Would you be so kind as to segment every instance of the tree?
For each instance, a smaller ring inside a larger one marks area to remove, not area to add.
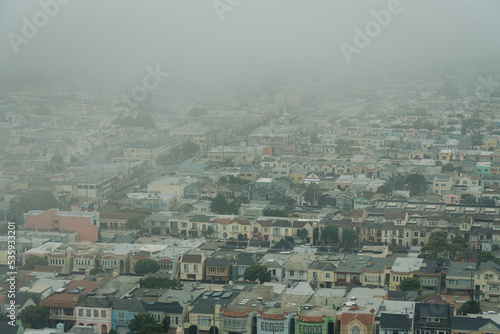
[[[129,328],[130,332],[138,332],[140,329],[145,327],[149,325],[154,325],[152,326],[159,324],[153,315],[149,313],[143,313],[145,312],[136,314],[129,324]]]
[[[461,250],[461,246],[457,244],[450,244],[446,238],[446,234],[443,232],[435,232],[431,234],[428,242],[422,247],[421,251],[420,258],[428,259],[447,258],[455,260],[458,255],[459,251]]]
[[[394,190],[404,190],[406,186],[406,181],[405,177],[401,175],[396,174],[389,177],[389,178],[384,185],[383,185],[377,189],[377,193],[381,193],[383,194],[390,195],[392,194]]]
[[[312,133],[310,137],[310,143],[314,144],[318,144],[320,143],[320,139],[318,137],[316,133]]]
[[[399,289],[402,291],[406,291],[417,290],[421,289],[420,279],[417,277],[409,277],[411,278],[406,278],[401,281],[399,285]]]
[[[161,233],[161,229],[159,227],[155,227],[151,229],[151,234],[154,235],[160,235]]]
[[[246,280],[255,281],[258,279],[261,283],[265,282],[269,282],[271,280],[272,276],[270,271],[266,266],[258,264],[254,264],[246,268],[244,274],[244,279]]]
[[[23,214],[32,210],[46,210],[51,209],[58,208],[59,204],[57,200],[51,191],[33,191],[28,193],[24,194],[17,198],[14,198],[9,202],[10,206],[10,219],[14,221],[23,221]]]
[[[406,183],[408,186],[410,193],[411,196],[420,196],[425,194],[427,190],[427,186],[428,184],[426,180],[424,175],[422,174],[416,173],[418,174],[410,174],[406,176]]]
[[[328,243],[333,243],[338,241],[338,229],[336,225],[330,224],[331,225],[326,225],[321,231],[321,239]]]
[[[499,265],[500,265],[500,259],[496,257],[490,252],[482,251],[478,251],[477,254],[479,263],[485,263],[489,261],[491,261]]]
[[[308,229],[303,228],[302,229],[298,229],[297,232],[297,237],[303,239],[307,238],[308,231],[306,230]]]
[[[461,131],[463,136],[467,136],[471,142],[472,145],[475,146],[481,145],[483,141],[483,135],[485,131],[484,122],[482,119],[476,118],[472,118],[467,120],[462,121],[462,127]]]
[[[187,141],[182,144],[182,153],[183,159],[189,158],[193,156],[198,152],[200,148],[199,147],[198,145],[190,141]]]
[[[166,315],[165,316],[162,322],[163,328],[164,326],[164,331],[167,332],[169,331],[170,327],[170,317]]]
[[[463,304],[458,310],[458,314],[462,315],[473,314],[481,314],[481,311],[480,302],[475,300],[469,300]]]
[[[272,209],[268,208],[263,210],[263,214],[264,216],[273,217],[288,217],[288,215],[286,212],[286,211],[278,209]]]
[[[317,184],[313,182],[307,186],[304,194],[304,198],[305,200],[313,205],[317,205],[319,199],[321,195],[321,190],[318,184]]]
[[[455,167],[452,163],[448,163],[442,167],[442,171],[445,172],[453,172],[455,171]]]
[[[209,334],[217,334],[219,333],[219,329],[217,327],[213,326],[211,326],[209,330]]]
[[[90,271],[90,275],[96,275],[100,273],[104,273],[104,271],[102,269],[98,268],[92,268]]]
[[[294,239],[293,237],[289,236],[285,236],[284,240],[285,238],[285,242],[286,241],[292,244],[293,244],[295,240]]]
[[[178,281],[169,279],[168,277],[154,277],[148,276],[146,279],[142,278],[139,280],[139,284],[141,288],[156,288],[175,289],[179,289],[183,287],[183,284]]]
[[[345,119],[342,120],[338,123],[343,127],[345,128],[350,126],[351,124],[349,120]]]
[[[239,208],[240,207],[239,203],[233,201],[230,204],[222,194],[218,194],[212,201],[210,205],[210,210],[213,212],[217,214],[238,214]]]
[[[463,248],[467,248],[467,242],[463,236],[461,235],[457,235],[453,238],[452,243],[452,244],[456,244],[462,247]]]
[[[358,238],[358,234],[354,229],[348,228],[343,228],[342,235],[342,241],[344,245],[348,245],[352,246],[356,241]]]
[[[130,230],[140,230],[143,226],[143,219],[142,219],[138,217],[133,217],[128,219],[125,225],[126,228]]]
[[[205,232],[205,237],[210,237],[214,232],[214,230],[212,226],[208,226],[207,230]]]
[[[44,306],[38,306],[30,305],[24,309],[20,312],[19,316],[21,320],[23,327],[27,328],[40,329],[47,327],[49,327],[50,322],[49,321],[50,316],[50,312],[48,308]]]
[[[144,258],[146,259],[141,259],[137,261],[134,265],[134,271],[138,274],[143,275],[149,273],[153,273],[157,272],[160,268],[159,263],[155,260],[148,258]]]
[[[117,333],[114,329],[110,329],[108,333],[109,334],[117,334]]]
[[[28,270],[32,270],[34,269],[36,265],[46,265],[49,263],[44,258],[36,256],[31,256],[25,259],[25,268]]]
[[[412,246],[417,246],[418,244],[418,238],[413,238],[412,241]]]
[[[244,240],[244,235],[241,233],[239,233],[237,237],[239,241],[240,239],[240,241]]]

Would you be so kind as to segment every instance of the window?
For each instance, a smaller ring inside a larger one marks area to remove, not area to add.
[[[79,317],[83,317],[83,309],[79,309],[78,312]]]
[[[98,312],[99,314],[98,310],[94,310],[93,315],[94,318],[98,318]]]
[[[198,266],[199,265],[195,264],[194,263],[193,268],[194,273],[197,273],[198,271]]]
[[[122,321],[123,321],[125,317],[125,314],[123,312],[119,312],[121,313],[118,313],[118,319]]]
[[[89,318],[91,317],[91,310],[90,309],[86,309],[86,317]]]
[[[325,278],[331,278],[331,273],[325,273]]]
[[[184,264],[184,270],[185,272],[189,272],[189,265],[188,264]]]
[[[106,318],[106,310],[101,310],[101,318]]]
[[[290,272],[290,276],[294,277],[292,276],[294,276],[294,272],[292,269]]]
[[[202,326],[207,327],[211,326],[211,317],[207,316],[198,316],[198,326]]]
[[[361,334],[361,331],[359,327],[356,326],[352,328],[351,333],[352,334]]]

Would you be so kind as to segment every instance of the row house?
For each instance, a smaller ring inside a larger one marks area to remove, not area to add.
[[[89,294],[96,290],[103,281],[90,281],[74,280],[62,288],[58,289],[47,297],[41,300],[39,305],[47,307],[49,310],[49,320],[53,328],[59,323],[63,323],[65,331],[69,330],[75,323],[76,319],[75,307],[81,296]]]
[[[485,293],[483,299],[492,302],[500,302],[500,265],[497,264],[491,261],[485,263],[481,263],[475,274],[474,282],[475,290],[479,290]]]
[[[296,314],[287,312],[279,313],[267,313],[259,311],[257,313],[257,332],[261,334],[291,333],[293,324],[292,320]]]
[[[449,305],[422,303],[415,304],[414,316],[413,329],[416,334],[451,334],[451,321],[453,313],[453,309]]]
[[[228,282],[230,279],[231,257],[229,255],[225,258],[212,258],[210,257],[206,259],[205,264],[205,279],[210,280],[216,282]]]
[[[317,283],[319,287],[332,288],[335,284],[335,266],[332,262],[326,261],[315,261],[309,266],[308,273],[308,281],[311,282]]]
[[[192,280],[201,281],[204,277],[204,272],[205,256],[202,252],[202,254],[184,254],[180,257],[179,262],[178,280]]]
[[[421,264],[416,276],[419,277],[422,289],[432,290],[437,291],[443,291],[446,286],[446,275],[449,268],[450,262],[449,260],[439,259],[425,259]]]
[[[473,284],[476,267],[475,263],[465,262],[451,262],[449,269],[446,274],[446,292],[464,292],[470,294],[473,289]]]
[[[312,261],[314,259],[306,254],[297,254],[291,256],[285,264],[285,280],[287,280],[289,284],[293,283],[302,282],[308,282],[308,277],[309,265]]]
[[[75,324],[82,326],[89,326],[97,328],[99,334],[107,334],[111,328],[111,314],[113,297],[108,296],[94,296],[82,295],[78,301],[75,308],[76,315]]]
[[[348,255],[344,257],[335,270],[335,281],[336,285],[361,285],[362,280],[361,276],[366,265],[371,257],[367,256]]]
[[[467,316],[456,316],[451,319],[451,334],[460,334],[489,333],[500,333],[500,324],[492,319],[488,318],[478,315],[471,314]]]
[[[390,275],[389,290],[393,291],[397,290],[401,281],[407,278],[410,278],[418,275],[420,269],[424,259],[416,258],[401,258],[397,257],[390,271]]]

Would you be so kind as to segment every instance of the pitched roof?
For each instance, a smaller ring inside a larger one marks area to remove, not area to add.
[[[207,258],[205,263],[207,268],[209,267],[213,267],[226,268],[228,265],[230,261],[226,258]]]
[[[411,327],[410,322],[405,314],[397,314],[383,313],[381,314],[380,323],[380,327],[386,329],[386,328],[393,329],[405,329]]]
[[[372,325],[374,321],[374,314],[362,313],[353,313],[343,312],[341,316],[341,324],[346,324],[356,319],[358,320],[367,326]]]
[[[483,318],[474,318],[463,316],[464,317],[456,316],[451,319],[451,329],[478,331],[482,327],[490,323],[498,328],[500,326],[491,319]]]
[[[202,261],[202,255],[198,254],[183,254],[181,258],[181,263],[201,263]]]

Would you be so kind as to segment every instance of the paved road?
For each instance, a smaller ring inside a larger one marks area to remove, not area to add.
[[[127,194],[133,191],[134,186],[139,185],[144,181],[149,182],[159,179],[163,176],[176,171],[180,170],[183,162],[177,162],[164,166],[160,166],[156,168],[153,172],[149,172],[140,178],[139,179],[135,179],[127,184],[124,188],[119,189],[109,193],[107,197],[111,199],[118,199],[123,198]]]

